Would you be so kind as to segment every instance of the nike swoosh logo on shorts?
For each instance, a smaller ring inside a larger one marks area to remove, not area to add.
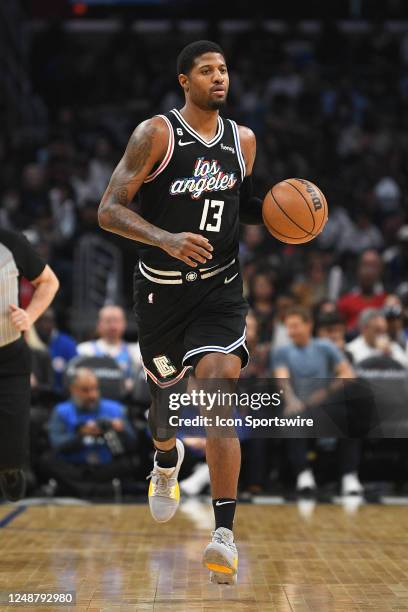
[[[230,278],[228,280],[227,276],[224,281],[224,284],[228,284],[229,283],[233,280],[238,276],[238,273],[237,273]]]
[[[178,144],[181,146],[185,146],[190,144],[194,144],[195,142],[196,141],[192,141],[182,142],[181,139],[179,139]]]
[[[215,505],[217,506],[221,506],[227,504],[235,503],[235,501],[233,500],[231,501],[225,501],[223,502],[217,501]]]

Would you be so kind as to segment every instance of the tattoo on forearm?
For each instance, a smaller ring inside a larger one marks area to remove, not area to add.
[[[144,174],[140,176],[152,152],[153,141],[157,128],[151,125],[145,125],[142,130],[138,129],[132,134],[123,157],[113,174],[107,190],[99,207],[99,214],[103,216],[103,227],[120,235],[149,244],[158,244],[160,230],[146,221],[136,213],[129,208],[133,195],[143,182]]]

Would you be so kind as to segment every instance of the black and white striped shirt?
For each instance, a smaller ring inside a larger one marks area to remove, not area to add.
[[[3,229],[0,228],[0,347],[4,346],[18,339],[21,334],[14,326],[11,322],[9,304],[14,304],[19,305],[19,277],[23,276],[31,281],[37,278],[44,270],[45,264],[28,241],[23,234]]]

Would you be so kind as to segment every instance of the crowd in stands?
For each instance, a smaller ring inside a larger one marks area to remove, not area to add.
[[[261,195],[277,181],[296,175],[316,182],[329,200],[329,220],[322,236],[305,246],[286,245],[273,239],[262,226],[241,226],[240,258],[248,303],[247,338],[251,361],[242,376],[265,378],[285,372],[292,380],[297,366],[296,347],[309,347],[317,364],[326,363],[328,375],[338,376],[337,364],[345,362],[357,376],[359,365],[372,358],[387,360],[385,367],[408,370],[408,123],[408,35],[390,32],[384,26],[372,26],[366,31],[347,33],[330,24],[311,34],[291,26],[273,35],[257,23],[245,32],[204,32],[202,37],[216,38],[226,51],[231,79],[228,115],[255,130],[258,146],[254,175],[256,192]],[[46,311],[27,338],[33,352],[32,490],[86,496],[125,486],[134,493],[137,478],[142,481],[152,462],[145,415],[150,400],[135,334],[126,332],[126,318],[132,317],[132,269],[137,261],[137,251],[123,240],[102,232],[97,223],[97,206],[134,125],[150,115],[183,105],[175,73],[176,53],[192,38],[174,28],[158,37],[124,27],[119,33],[83,39],[55,24],[32,35],[30,57],[33,88],[48,109],[42,123],[0,135],[0,226],[25,232],[59,277],[62,286],[52,308]],[[70,319],[73,296],[74,256],[80,237],[95,233],[115,243],[124,253],[122,303],[105,305],[86,337],[74,338]],[[299,490],[316,488],[316,483],[305,444],[301,448],[263,440],[257,445],[245,440],[241,489],[254,492],[265,490],[287,473]],[[342,478],[342,492],[362,492],[358,473],[364,445],[338,443],[339,461],[333,473]],[[202,439],[185,440],[190,452],[184,469],[185,492],[196,493],[208,484]],[[118,390],[93,374],[95,357],[107,359],[105,369],[117,372]],[[30,286],[22,281],[21,303],[30,300]],[[398,480],[391,468],[388,478]],[[400,482],[408,481],[408,470]]]

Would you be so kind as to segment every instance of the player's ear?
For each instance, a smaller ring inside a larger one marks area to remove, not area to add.
[[[187,75],[181,74],[178,77],[179,82],[181,86],[184,90],[186,93],[189,89],[189,80]]]

